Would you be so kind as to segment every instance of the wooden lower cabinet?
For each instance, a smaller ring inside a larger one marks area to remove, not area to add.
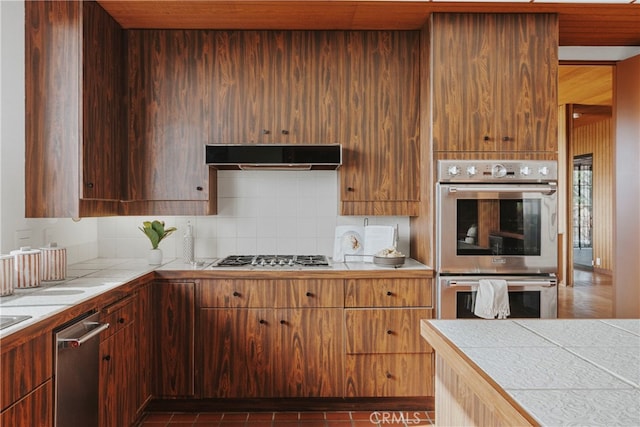
[[[204,398],[218,397],[328,397],[341,395],[342,383],[342,309],[334,308],[273,309],[265,308],[235,308],[231,309],[202,309],[200,316],[200,337],[203,344],[202,393]]]
[[[152,356],[153,361],[152,382],[155,397],[166,398],[176,398],[191,397],[195,396],[194,347],[195,315],[195,281],[166,281],[162,280],[153,282],[153,312],[152,321],[153,333]]]
[[[420,320],[432,318],[432,280],[428,278],[394,279],[361,279],[347,280],[345,286],[345,368],[344,397],[402,397],[433,396],[433,350],[420,336]]]
[[[99,425],[103,427],[120,426],[131,426],[136,419],[138,410],[138,371],[136,363],[137,350],[136,329],[136,318],[137,300],[136,295],[131,295],[101,310],[102,311],[101,320],[111,325],[101,336],[100,348],[99,397],[100,406],[99,419]]]
[[[54,424],[53,416],[54,412],[53,401],[53,380],[49,379],[30,393],[0,413],[0,426],[7,427],[52,427]]]

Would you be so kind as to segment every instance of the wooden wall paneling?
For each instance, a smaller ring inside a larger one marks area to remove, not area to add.
[[[129,34],[128,52],[129,58],[130,117],[129,140],[129,200],[144,201],[148,200],[173,201],[178,200],[207,201],[209,197],[209,170],[204,161],[204,144],[209,142],[210,110],[209,94],[212,59],[212,34],[207,31],[160,31],[156,30],[140,31],[131,30]]]
[[[614,171],[613,164],[614,146],[612,138],[612,118],[607,118],[582,126],[574,127],[572,135],[573,157],[585,154],[593,154],[592,234],[593,260],[601,258],[601,265],[593,268],[611,272],[613,268],[613,255],[614,193]]]

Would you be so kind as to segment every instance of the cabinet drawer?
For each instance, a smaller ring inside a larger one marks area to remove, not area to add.
[[[202,282],[200,289],[200,307],[205,308],[296,308],[315,307],[343,307],[343,280],[211,280]]]
[[[412,279],[401,279],[347,280],[345,288],[345,307],[428,307],[432,306],[432,279],[428,278]]]
[[[0,382],[1,410],[3,410],[30,392],[48,379],[52,377],[53,361],[53,351],[52,336],[46,333],[12,349],[5,351],[3,348],[0,357],[0,378],[3,378]]]
[[[295,308],[318,307],[343,307],[344,301],[344,293],[343,280],[285,280],[276,282],[277,296],[274,307],[279,308]]]
[[[273,280],[209,280],[207,281],[202,281],[200,287],[200,306],[204,308],[248,308],[273,307],[276,294]]]
[[[390,353],[423,353],[433,351],[427,343],[420,335],[420,319],[431,319],[432,309],[370,309],[347,309],[345,314],[347,354]]]
[[[433,354],[390,354],[386,355],[346,355],[345,397],[371,397],[434,396],[433,375]]]
[[[110,324],[109,328],[105,332],[100,335],[101,341],[103,341],[132,323],[135,317],[136,311],[136,307],[133,303],[135,297],[131,295],[110,305],[102,309],[101,314],[101,322]]]

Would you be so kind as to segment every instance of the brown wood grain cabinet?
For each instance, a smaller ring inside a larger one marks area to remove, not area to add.
[[[420,189],[420,128],[419,124],[420,102],[419,86],[420,47],[419,32],[371,31],[345,33],[344,47],[338,59],[343,63],[342,78],[341,132],[339,142],[343,144],[343,165],[340,170],[340,187],[341,214],[346,215],[396,215],[415,216],[419,214]]]
[[[345,281],[345,374],[344,393],[346,397],[429,396],[433,396],[433,350],[421,340],[417,326],[421,319],[432,318],[432,279],[415,279],[353,279]]]
[[[129,134],[128,167],[128,198],[122,205],[124,214],[140,214],[150,210],[160,214],[216,214],[216,199],[211,197],[210,189],[215,197],[216,174],[205,164],[204,145],[211,142],[209,135],[212,123],[210,102],[213,47],[211,33],[206,31],[176,30],[154,30],[140,31],[130,30],[128,34]]]
[[[212,143],[236,144],[243,143],[339,143],[340,109],[339,53],[340,39],[334,32],[319,31],[217,31],[212,33],[214,49],[212,73],[210,81],[212,101],[210,139]]]
[[[202,353],[202,397],[328,397],[341,395],[342,373],[342,319],[343,289],[342,280],[207,280],[200,283],[200,327],[198,335]]]
[[[431,20],[431,102],[433,151],[492,152],[557,152],[558,17],[554,14],[477,14],[433,13]]]
[[[0,426],[53,426],[53,337],[47,330],[40,335],[16,346],[0,348],[0,374],[2,379],[0,383],[1,392],[0,397]]]
[[[125,70],[124,33],[117,23],[95,2],[25,2],[26,27],[25,32],[25,104],[26,108],[25,177],[25,216],[30,217],[75,217],[117,215],[124,188],[123,158],[126,147]]]
[[[152,373],[153,395],[160,398],[178,398],[191,397],[195,396],[194,345],[195,321],[195,301],[196,283],[192,281],[184,281],[158,280],[153,283],[153,324],[153,369]]]
[[[119,425],[124,426],[132,425],[137,418],[138,382],[138,372],[136,364],[137,349],[136,326],[137,295],[133,294],[102,309],[101,314],[101,322],[109,323],[110,327],[101,334],[100,348],[99,399],[100,404],[99,421],[100,426],[106,427]]]

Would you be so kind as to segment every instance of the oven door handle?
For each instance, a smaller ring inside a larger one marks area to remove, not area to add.
[[[556,184],[551,183],[543,187],[537,186],[528,187],[506,186],[483,186],[463,187],[449,186],[448,189],[449,193],[465,192],[484,193],[539,193],[547,195],[552,195],[557,191]]]
[[[556,281],[551,280],[547,281],[507,281],[507,286],[530,286],[547,287],[551,287],[556,286]],[[446,287],[464,287],[475,286],[479,285],[479,281],[466,281],[450,280],[446,280]]]

